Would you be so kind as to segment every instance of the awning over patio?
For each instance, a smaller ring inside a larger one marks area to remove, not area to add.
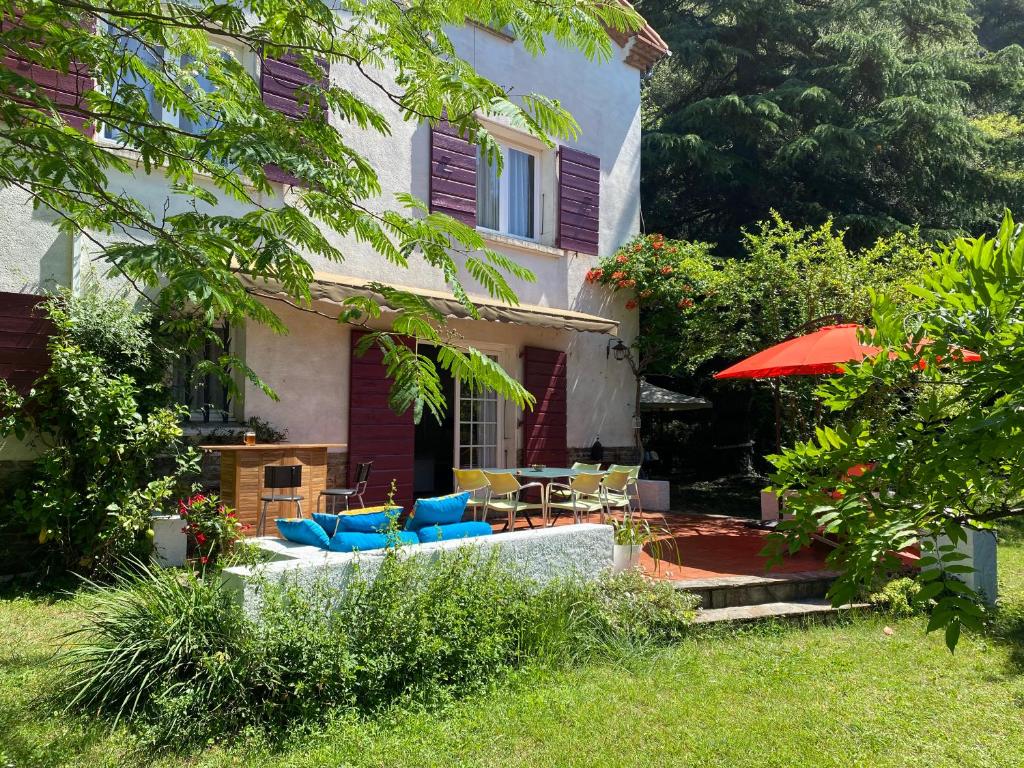
[[[641,378],[641,411],[654,412],[686,411],[693,410],[708,409],[712,407],[712,403],[703,398],[682,394],[653,385]]]
[[[579,312],[529,304],[509,305],[489,298],[471,297],[477,308],[480,318],[484,320],[583,332],[617,333],[619,324],[616,320]],[[324,301],[340,305],[348,298],[355,296],[369,297],[384,307],[397,310],[383,296],[369,288],[372,281],[323,273],[315,273],[310,289],[314,301]],[[469,313],[452,293],[392,284],[387,284],[396,289],[423,297],[433,307],[449,318],[469,318]],[[285,296],[279,285],[243,275],[243,281],[253,288],[269,296]]]

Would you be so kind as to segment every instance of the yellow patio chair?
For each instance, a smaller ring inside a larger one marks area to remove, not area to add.
[[[611,464],[608,469],[609,472],[627,472],[629,475],[629,481],[624,492],[628,494],[631,490],[632,491],[636,507],[642,517],[643,511],[640,499],[639,487],[638,483],[640,467],[639,465],[623,465]],[[614,495],[611,491],[609,495]]]
[[[516,515],[522,512],[530,528],[535,527],[529,517],[529,512],[537,510],[541,511],[543,523],[547,524],[547,513],[545,503],[545,493],[543,484],[539,482],[521,484],[512,472],[490,472],[481,470],[490,485],[490,492],[484,510],[484,521],[486,521],[487,512],[492,510],[507,515],[506,530],[514,530]],[[521,501],[520,495],[523,490],[534,486],[540,490],[542,502],[538,503]]]
[[[630,501],[628,489],[631,481],[629,472],[624,470],[609,470],[605,475],[601,484],[604,498],[604,504],[610,515],[614,509],[623,509],[623,522],[632,517],[632,505]]]
[[[566,500],[570,498],[570,493],[563,488],[564,484],[549,484],[548,491],[549,503],[552,497],[560,501]],[[578,461],[573,463],[571,468],[578,471],[595,472],[600,472],[600,463],[586,463]]]
[[[549,487],[548,517],[552,526],[555,520],[550,511],[572,511],[575,523],[581,523],[584,515],[588,517],[595,513],[600,513],[602,523],[605,517],[605,506],[602,500],[602,482],[604,475],[600,473],[581,473],[571,478],[569,484],[550,482]],[[553,489],[559,490],[568,500],[550,501],[550,494]]]
[[[483,471],[479,469],[463,469],[453,468],[455,484],[455,493],[468,491],[472,494],[466,506],[471,510],[472,517],[476,522],[478,513],[486,514],[486,507],[491,487]],[[482,497],[478,495],[482,492]]]

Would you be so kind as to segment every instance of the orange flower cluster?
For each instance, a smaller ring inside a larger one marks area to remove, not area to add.
[[[671,266],[664,266],[660,268],[660,273],[663,275],[667,275],[671,274],[674,270]]]
[[[594,283],[602,278],[604,274],[604,270],[600,268],[589,269],[585,277],[585,278],[588,283]]]
[[[615,257],[616,262],[620,264],[624,264],[628,261],[628,257],[624,254],[620,254]]]
[[[631,299],[626,302],[625,307],[628,310],[633,310],[638,306],[638,302],[632,299]]]
[[[678,302],[677,306],[681,309],[686,309],[690,308],[694,305],[694,301],[689,298],[684,298]]]

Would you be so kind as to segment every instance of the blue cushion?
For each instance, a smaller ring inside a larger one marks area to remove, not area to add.
[[[309,519],[276,519],[275,523],[281,535],[288,541],[327,549],[330,543],[330,539],[324,529],[316,521]]]
[[[379,533],[386,529],[389,523],[389,515],[400,516],[402,511],[402,507],[395,507],[386,511],[382,510],[363,514],[343,514],[339,515],[322,513],[313,513],[313,519],[322,526],[329,536],[334,535],[336,530],[339,532],[344,531],[368,533]]]
[[[329,550],[337,552],[351,552],[357,550],[362,552],[384,548],[388,546],[388,536],[380,533],[372,533],[340,531],[330,539]],[[402,531],[396,534],[401,545],[418,544],[419,541],[415,534]]]
[[[427,526],[455,524],[460,522],[464,513],[470,496],[470,492],[465,492],[434,498],[422,498],[417,500],[405,526],[407,530],[417,531]]]
[[[422,528],[415,533],[421,543],[485,536],[493,533],[491,525],[485,522],[466,522],[447,525],[435,525]]]

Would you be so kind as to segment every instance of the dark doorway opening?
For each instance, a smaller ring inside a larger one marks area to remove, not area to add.
[[[430,412],[424,412],[420,422],[415,428],[414,441],[414,496],[418,498],[438,496],[451,493],[454,487],[452,470],[454,450],[455,424],[454,408],[455,404],[455,383],[453,377],[438,366],[438,372],[447,409],[440,423]],[[420,354],[428,355],[436,361],[436,347],[421,346]]]

